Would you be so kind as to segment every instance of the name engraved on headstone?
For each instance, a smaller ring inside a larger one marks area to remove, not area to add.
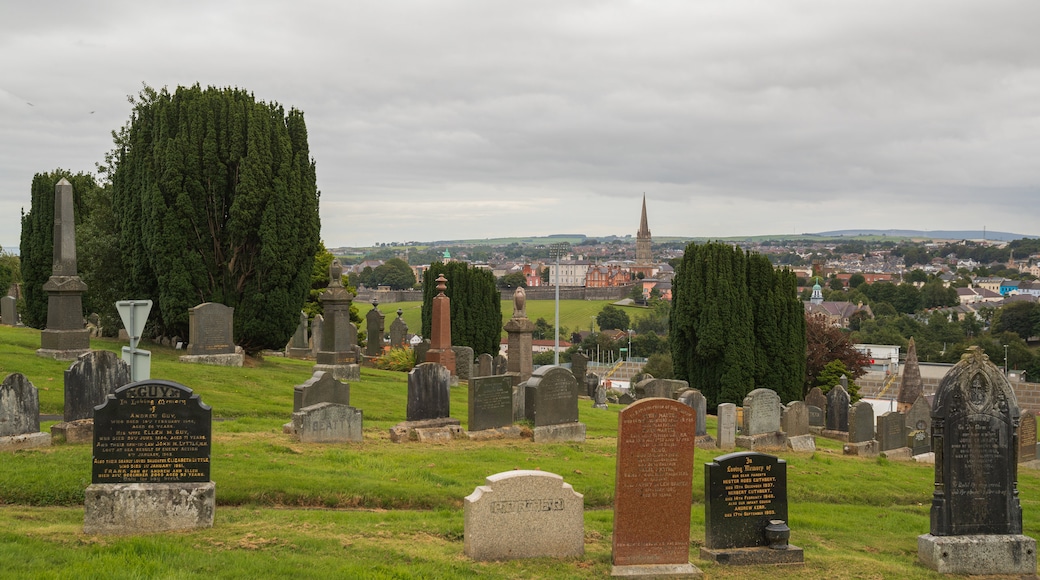
[[[95,409],[92,483],[153,483],[206,482],[210,479],[211,409],[188,387],[167,381],[144,381],[120,387]]]
[[[495,501],[490,503],[491,513],[497,514],[535,512],[560,511],[564,510],[564,499],[560,498],[554,499],[540,499],[512,501]]]

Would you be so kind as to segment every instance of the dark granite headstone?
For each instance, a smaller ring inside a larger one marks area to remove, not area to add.
[[[468,417],[468,431],[476,431],[503,427],[513,424],[513,392],[512,377],[506,375],[494,376],[474,377],[469,380]]]
[[[429,340],[424,340],[419,343],[415,345],[414,349],[415,360],[417,364],[425,361],[426,354],[430,348],[430,344]]]
[[[827,404],[827,398],[819,387],[813,387],[806,396],[804,401],[807,405],[816,407],[826,414]]]
[[[1037,459],[1037,424],[1035,412],[1028,410],[1021,413],[1019,432],[1019,462],[1031,461]]]
[[[821,408],[811,405],[806,405],[808,415],[809,425],[811,427],[825,427],[825,419],[824,412]]]
[[[694,409],[696,416],[696,435],[699,437],[707,434],[706,429],[706,399],[698,389],[686,389],[679,394],[678,401]]]
[[[931,511],[931,535],[938,536],[980,534],[1022,534],[1022,513],[1018,495],[1015,437],[1020,417],[1015,395],[1006,377],[977,347],[973,347],[942,379],[935,395],[932,413],[933,447],[935,454],[935,483]]]
[[[105,403],[94,412],[93,483],[174,483],[210,481],[211,410],[190,388],[171,381],[145,380],[121,387],[107,397]]]
[[[350,405],[350,385],[334,378],[332,373],[318,371],[313,373],[312,377],[303,383],[294,387],[293,412],[297,412],[304,408],[321,403],[331,403],[343,405]]]
[[[407,346],[408,325],[402,320],[403,311],[400,309],[397,310],[397,318],[391,323],[389,335],[390,335],[390,344],[391,348],[398,348]]]
[[[409,421],[446,418],[450,416],[450,374],[447,368],[437,363],[422,363],[415,366],[408,374],[408,394],[406,418]]]
[[[324,318],[321,314],[317,314],[311,322],[310,340],[311,344],[312,356],[316,358],[318,353],[322,348],[322,344],[324,329]]]
[[[456,376],[461,380],[468,380],[473,376],[474,358],[474,352],[472,348],[467,346],[452,346],[452,350],[455,354]]]
[[[922,394],[914,402],[906,414],[906,425],[909,431],[914,431],[919,430],[925,432],[929,438],[931,435],[931,406]]]
[[[587,371],[583,383],[590,397],[595,398],[599,388],[601,386],[599,376]],[[605,386],[604,391],[605,393]]]
[[[848,418],[849,425],[848,430],[849,435],[848,440],[849,443],[860,443],[870,441],[874,439],[875,422],[873,406],[869,403],[865,401],[860,401],[851,407]]]
[[[642,399],[628,406],[619,413],[612,549],[614,566],[689,564],[690,516],[694,452],[696,436],[696,412],[686,405],[670,399]]]
[[[26,377],[20,373],[8,374],[0,385],[0,437],[13,436],[39,432],[40,428],[39,411],[39,398],[38,391]]]
[[[306,313],[301,311],[298,324],[290,342],[290,348],[301,349],[309,349],[308,330],[308,317]]]
[[[188,355],[196,355],[235,354],[235,345],[233,341],[233,318],[234,308],[217,303],[204,303],[189,309],[189,342]]]
[[[496,375],[505,375],[508,371],[508,359],[505,355],[499,354],[494,357],[493,373]]]
[[[481,377],[492,376],[494,375],[493,368],[494,359],[489,353],[482,353],[477,358],[477,369],[476,374]]]
[[[13,296],[0,297],[0,323],[10,326],[18,326],[20,323],[17,311],[16,300]]]
[[[584,384],[584,381],[587,370],[588,357],[581,353],[578,352],[571,355],[571,369],[576,381],[580,384]]]
[[[803,401],[793,401],[782,411],[781,424],[782,430],[790,437],[805,435],[809,434],[809,414],[808,407]]]
[[[367,313],[366,318],[367,341],[365,355],[369,357],[377,357],[382,355],[383,351],[384,321],[385,315],[378,310],[378,302],[373,299],[373,308]]]
[[[536,427],[578,422],[577,384],[570,370],[560,366],[546,365],[535,369],[530,378],[526,381],[525,396],[525,417],[532,421]]]
[[[849,428],[849,408],[850,398],[847,392],[840,385],[836,385],[829,390],[826,395],[827,399],[826,418],[826,429],[841,432],[848,432]]]
[[[924,430],[917,430],[909,432],[907,444],[911,449],[912,455],[921,455],[931,452],[931,442],[930,437]]]
[[[705,546],[710,549],[724,549],[766,546],[765,528],[771,520],[788,521],[786,462],[776,457],[754,452],[738,452],[721,456],[705,466]]]
[[[905,421],[905,417],[902,413],[889,411],[876,418],[877,427],[876,430],[880,451],[886,451],[907,446],[907,433]]]
[[[130,366],[113,352],[103,350],[90,352],[80,356],[64,373],[64,421],[68,422],[83,419],[93,419],[95,407],[104,403],[108,395],[120,387],[132,382]]]

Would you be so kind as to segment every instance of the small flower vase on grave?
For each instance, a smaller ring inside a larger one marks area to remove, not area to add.
[[[791,530],[784,520],[770,520],[768,525],[765,528],[765,537],[768,543],[770,549],[783,550],[788,549],[788,541],[790,537]]]

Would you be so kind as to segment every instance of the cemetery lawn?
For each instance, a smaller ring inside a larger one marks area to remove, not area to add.
[[[609,575],[618,405],[595,411],[588,400],[579,401],[580,419],[588,425],[588,440],[582,444],[533,445],[529,439],[423,445],[390,443],[386,429],[405,418],[406,375],[366,368],[351,388],[351,403],[364,411],[364,443],[339,445],[299,444],[280,431],[292,411],[292,387],[310,377],[311,362],[271,357],[240,369],[181,364],[172,349],[146,344],[153,351],[152,377],[175,380],[192,388],[214,409],[212,475],[217,487],[217,510],[213,529],[136,537],[93,536],[82,534],[84,489],[90,484],[90,446],[60,445],[0,455],[0,578],[271,578],[294,577],[373,578],[601,578]],[[842,456],[840,443],[819,438],[816,453],[780,453],[787,460],[791,542],[805,550],[805,567],[721,567],[698,558],[704,538],[704,464],[718,454],[700,448],[695,453],[690,559],[711,578],[941,578],[916,562],[917,535],[928,532],[933,466]],[[585,499],[585,557],[559,561],[543,559],[483,563],[463,556],[463,499],[489,475],[518,468],[544,470],[562,475]],[[69,364],[37,357],[39,331],[0,327],[0,373],[23,372],[39,389],[44,414],[62,413],[62,372]],[[1040,537],[1040,472],[1022,468],[1019,476],[1025,535]],[[466,424],[466,387],[452,389],[452,414]],[[120,342],[95,339],[93,348],[118,351]]]

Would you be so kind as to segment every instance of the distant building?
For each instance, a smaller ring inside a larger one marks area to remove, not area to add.
[[[652,251],[652,239],[648,224],[646,208],[646,200],[645,195],[643,197],[640,223],[636,238],[636,258],[635,263],[630,269],[634,277],[641,273],[646,278],[651,278],[655,276],[657,272],[653,262]]]
[[[842,328],[848,328],[851,316],[862,311],[866,317],[873,318],[873,314],[869,305],[838,301],[824,301],[822,294],[822,289],[818,281],[814,285],[810,300],[804,303],[806,314],[824,316],[829,324]]]

